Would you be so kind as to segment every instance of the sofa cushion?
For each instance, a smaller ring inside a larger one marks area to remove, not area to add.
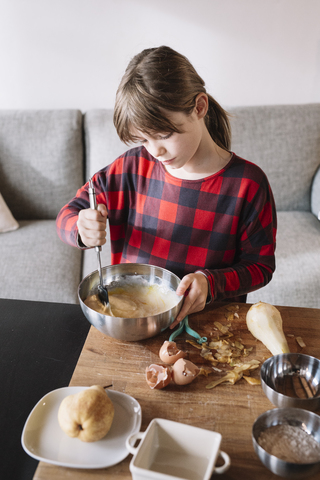
[[[45,111],[31,110],[11,111],[5,110],[0,112],[0,189],[13,216],[18,220],[41,219],[54,219],[62,206],[70,200],[83,181],[82,113],[77,110],[57,110]]]
[[[58,238],[54,220],[41,221],[19,221],[20,227],[17,231],[0,234],[0,269],[1,273],[0,286],[1,297],[6,298],[54,302],[71,303],[78,303],[77,291],[81,278],[81,251],[65,244]]]
[[[304,212],[278,212],[278,230],[276,252],[276,270],[270,283],[261,289],[248,295],[248,303],[254,303],[260,300],[269,303],[276,305],[320,308],[320,247],[320,223],[312,213]]]
[[[268,176],[274,194],[277,210],[294,211],[311,211],[310,198],[312,180],[320,164],[320,103],[318,104],[263,106],[236,108],[227,110],[233,115],[231,119],[232,133],[232,150],[242,157],[259,165]]]

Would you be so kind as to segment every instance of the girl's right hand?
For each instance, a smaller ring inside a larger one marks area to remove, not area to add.
[[[77,225],[79,234],[84,245],[88,247],[92,247],[104,245],[106,242],[106,231],[107,209],[104,204],[97,204],[97,211],[90,208],[79,211]]]

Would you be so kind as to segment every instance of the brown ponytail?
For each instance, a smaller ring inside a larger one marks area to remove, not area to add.
[[[217,145],[224,149],[229,150],[231,146],[231,130],[227,112],[217,103],[211,95],[207,94],[209,102],[208,112],[205,118],[205,122],[208,130],[211,136]]]
[[[221,147],[228,150],[230,146],[230,128],[227,114],[224,110],[206,91],[204,82],[186,57],[166,46],[156,48],[146,49],[132,59],[128,66],[117,90],[114,114],[114,124],[121,140],[128,143],[136,140],[132,132],[132,128],[151,134],[162,132],[180,132],[177,126],[172,123],[165,115],[165,110],[183,112],[188,115],[194,110],[196,97],[201,93],[207,93],[209,100],[209,106],[205,121],[209,132],[214,141]]]

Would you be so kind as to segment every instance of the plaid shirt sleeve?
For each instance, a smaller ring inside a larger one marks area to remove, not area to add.
[[[263,286],[271,280],[275,265],[276,213],[272,192],[266,176],[258,166],[235,155],[223,170],[207,178],[193,181],[177,179],[166,172],[163,166],[142,147],[136,147],[93,176],[98,202],[107,205],[111,240],[112,264],[129,262],[154,264],[172,271],[181,278],[188,273],[200,271],[208,277],[212,300],[238,301],[246,294]],[[70,245],[82,247],[78,240],[77,219],[80,209],[89,208],[88,187],[86,183],[60,212],[57,218],[57,231],[62,240]]]

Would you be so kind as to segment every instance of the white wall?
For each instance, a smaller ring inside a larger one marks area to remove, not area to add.
[[[144,48],[166,44],[186,55],[206,81],[208,90],[223,106],[320,102],[320,0],[0,0],[0,108],[78,108],[85,111],[91,108],[112,108],[117,85],[130,58]]]

